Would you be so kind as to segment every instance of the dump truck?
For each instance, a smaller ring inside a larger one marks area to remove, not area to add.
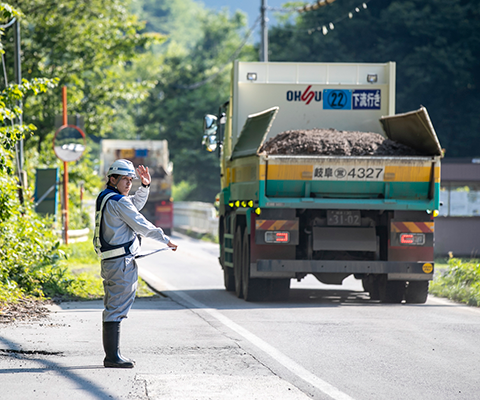
[[[148,167],[152,178],[150,188],[150,192],[148,200],[141,212],[146,218],[156,226],[162,228],[167,235],[171,235],[173,228],[173,200],[172,196],[173,170],[173,164],[169,159],[168,142],[165,140],[102,140],[101,145],[100,176],[106,176],[109,167],[116,159],[129,159],[137,168],[139,164]],[[134,179],[132,186],[131,193],[135,192],[141,183],[139,179]]]
[[[391,303],[424,303],[427,298],[429,281],[434,273],[434,218],[439,207],[441,147],[425,107],[405,114],[395,114],[395,63],[360,64],[356,63],[288,63],[235,61],[232,68],[230,97],[215,114],[205,115],[203,143],[208,151],[218,151],[220,162],[219,224],[220,262],[223,271],[225,288],[248,301],[287,299],[292,278],[300,281],[310,273],[324,284],[341,284],[350,274],[362,281],[363,287],[372,300]],[[318,154],[311,151],[304,154],[270,154],[263,150],[265,144],[286,132],[333,128],[332,132],[370,132],[412,149],[411,155],[352,155]]]

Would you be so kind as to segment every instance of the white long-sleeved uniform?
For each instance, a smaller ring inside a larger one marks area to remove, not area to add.
[[[168,243],[169,239],[164,233],[162,229],[154,226],[139,212],[144,206],[148,198],[149,188],[140,187],[133,196],[124,196],[118,200],[109,200],[105,205],[102,218],[102,231],[104,240],[111,245],[119,245],[128,243],[134,240],[130,248],[131,254],[111,259],[101,259],[101,272],[105,293],[104,302],[103,321],[107,322],[114,321],[120,321],[126,317],[134,301],[138,278],[138,269],[134,256],[140,252],[140,245],[135,233],[157,240],[164,243]]]
[[[143,208],[147,201],[149,193],[149,189],[141,186],[134,195],[125,196],[118,201],[108,201],[103,212],[103,224],[102,228],[104,240],[111,245],[118,245],[130,242],[136,237],[135,233],[148,237],[166,244],[170,241],[161,228],[156,227],[145,218],[139,211]],[[139,242],[136,238],[130,249],[131,253],[135,256],[140,250]]]

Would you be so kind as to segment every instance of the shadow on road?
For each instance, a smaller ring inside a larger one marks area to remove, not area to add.
[[[0,368],[0,375],[7,379],[9,375],[16,374],[34,374],[45,373],[52,370],[62,378],[72,381],[92,399],[110,399],[114,396],[106,390],[90,380],[75,372],[76,370],[95,369],[105,369],[102,365],[66,366],[40,354],[37,356],[32,352],[21,350],[23,346],[21,344],[0,336],[0,346],[4,346],[15,351],[3,349],[3,357],[11,357],[35,363],[39,367],[13,368]],[[25,378],[26,383],[30,378]]]
[[[184,308],[208,308],[222,310],[230,310],[265,308],[277,309],[300,308],[315,308],[356,306],[369,307],[406,307],[443,307],[447,305],[431,304],[386,304],[370,299],[368,293],[359,291],[344,289],[314,289],[308,288],[302,289],[292,288],[288,299],[281,301],[272,301],[250,302],[237,298],[234,292],[229,292],[221,289],[164,290],[156,296],[136,299],[132,309],[145,310],[157,309],[162,310],[172,310]],[[88,301],[60,303],[59,307],[66,311],[72,309],[79,309],[83,312],[90,310],[103,310],[103,304],[100,300]]]
[[[236,309],[243,309],[266,308],[276,309],[280,308],[284,309],[295,308],[318,308],[346,306],[357,306],[370,307],[387,306],[391,307],[410,306],[427,306],[432,307],[432,305],[420,304],[385,304],[374,300],[370,300],[368,293],[344,289],[291,289],[288,300],[276,301],[248,302],[241,299],[237,298],[234,292],[230,292],[220,289],[207,289],[203,290],[195,289],[191,290],[171,290],[162,291],[162,295],[188,308],[209,308],[221,310]],[[148,303],[142,303],[145,307]],[[140,307],[137,299],[136,304]],[[193,303],[190,299],[194,299]]]

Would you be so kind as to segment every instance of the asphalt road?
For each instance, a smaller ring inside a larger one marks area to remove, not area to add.
[[[432,297],[424,305],[384,304],[369,300],[359,281],[349,277],[342,286],[323,285],[310,276],[298,283],[293,282],[289,301],[253,303],[245,302],[223,288],[223,276],[218,261],[218,245],[199,241],[175,233],[171,239],[180,246],[177,252],[165,251],[139,260],[141,276],[164,295],[208,323],[221,340],[233,340],[245,354],[249,354],[284,383],[295,386],[308,397],[316,399],[425,399],[480,399],[480,310]],[[156,247],[156,243],[146,240],[143,246],[145,252]],[[257,386],[258,399],[270,397],[261,393],[262,384]],[[255,383],[247,380],[246,385]]]

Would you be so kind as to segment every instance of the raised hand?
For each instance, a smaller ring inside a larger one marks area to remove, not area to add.
[[[149,172],[149,168],[142,165],[139,165],[137,169],[136,170],[142,182],[142,184],[147,185],[149,185],[151,182],[151,177]]]

